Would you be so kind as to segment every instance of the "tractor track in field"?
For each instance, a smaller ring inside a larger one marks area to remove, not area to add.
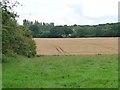
[[[63,54],[67,53],[67,52],[63,50],[60,46],[57,46],[56,49],[59,53],[63,53]]]
[[[58,48],[56,46],[56,50],[60,53],[62,53],[62,51]]]

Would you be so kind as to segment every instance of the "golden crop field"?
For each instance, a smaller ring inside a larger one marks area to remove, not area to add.
[[[105,54],[118,54],[118,38],[34,38],[35,41],[37,46],[36,51],[37,51],[37,55],[94,55],[98,54],[96,55]]]

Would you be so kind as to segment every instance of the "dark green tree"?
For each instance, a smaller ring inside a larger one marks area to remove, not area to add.
[[[55,38],[61,38],[62,36],[63,34],[64,36],[64,29],[63,31],[62,26],[56,26],[50,30],[50,37]]]
[[[40,37],[40,35],[41,33],[39,28],[38,25],[32,25],[28,28],[32,31],[32,36],[35,38]]]
[[[67,26],[63,26],[63,28],[64,34],[66,38],[71,36],[71,35],[73,32],[72,28],[71,28]]]

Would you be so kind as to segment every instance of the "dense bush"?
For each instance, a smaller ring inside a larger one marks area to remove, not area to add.
[[[35,55],[36,53],[35,48],[36,50],[35,42],[32,40],[31,31],[27,28],[23,26],[18,25],[16,21],[17,14],[15,14],[15,13],[11,11],[11,7],[10,9],[6,8],[9,6],[10,8],[9,3],[11,2],[7,1],[4,1],[1,6],[2,12],[2,17],[3,15],[2,20],[2,52],[3,54],[12,55],[18,54],[20,55],[24,55],[30,57]]]

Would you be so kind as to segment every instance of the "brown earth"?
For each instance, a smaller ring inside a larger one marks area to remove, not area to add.
[[[98,54],[96,55],[105,54],[118,54],[118,38],[34,38],[35,41],[37,46],[36,50],[38,55],[94,55]]]

